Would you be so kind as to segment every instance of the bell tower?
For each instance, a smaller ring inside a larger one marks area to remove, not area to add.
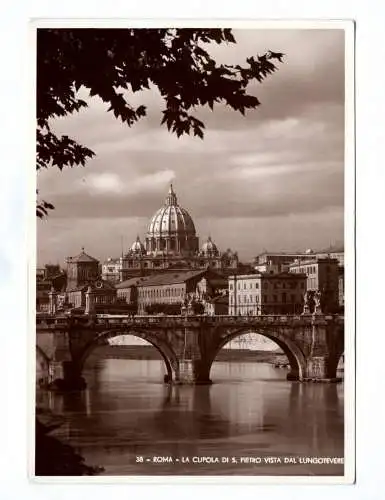
[[[75,257],[69,257],[66,259],[67,267],[67,291],[75,289],[97,279],[99,275],[99,261],[85,253],[83,247],[81,253]]]

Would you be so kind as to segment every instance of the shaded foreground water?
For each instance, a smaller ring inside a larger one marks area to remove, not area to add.
[[[38,391],[37,404],[65,416],[65,423],[51,434],[70,444],[86,459],[86,463],[103,467],[106,475],[343,475],[343,465],[334,463],[306,463],[310,457],[331,458],[343,458],[344,444],[343,384],[317,384],[286,381],[286,371],[265,363],[239,362],[215,362],[210,376],[214,383],[210,386],[168,386],[163,384],[164,367],[161,360],[102,359],[85,369],[88,389],[82,393],[60,394]]]

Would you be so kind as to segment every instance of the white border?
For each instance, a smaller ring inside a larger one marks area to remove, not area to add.
[[[345,302],[345,362],[344,385],[344,426],[345,462],[345,477],[349,478],[349,482],[353,482],[355,478],[355,451],[356,447],[355,438],[355,381],[356,377],[355,364],[355,343],[356,339],[355,324],[355,200],[355,94],[354,31],[355,27],[353,23],[349,23],[349,28],[345,30],[345,164],[344,169],[345,181],[344,204],[344,234]]]
[[[385,5],[377,0],[326,0],[311,2],[307,0],[271,0],[267,2],[244,0],[225,2],[198,0],[187,2],[176,0],[128,2],[123,0],[110,0],[106,2],[70,0],[55,2],[19,0],[0,4],[0,37],[2,57],[2,75],[0,82],[2,103],[0,145],[0,199],[3,203],[0,224],[7,232],[7,241],[0,241],[0,310],[2,314],[2,361],[0,365],[0,382],[2,390],[2,408],[0,412],[0,433],[2,448],[0,455],[0,494],[1,498],[84,499],[85,494],[99,500],[109,495],[120,498],[149,495],[169,500],[170,495],[182,495],[184,500],[196,499],[197,495],[219,496],[223,499],[232,499],[237,495],[254,500],[256,495],[273,499],[323,499],[327,496],[342,499],[383,498],[383,464],[382,451],[385,447],[382,358],[385,346],[382,324],[373,320],[383,311],[383,285],[385,281],[385,268],[381,262],[385,239],[382,216],[385,211],[385,169],[383,163],[385,151],[385,129],[382,122],[385,112],[385,72],[381,65],[385,55]],[[173,16],[189,18],[211,18],[219,15],[225,19],[311,19],[355,19],[357,23],[357,305],[357,481],[354,486],[323,487],[271,486],[221,486],[219,477],[217,486],[173,486],[155,487],[118,485],[48,486],[31,485],[26,478],[26,348],[27,334],[26,291],[27,284],[26,271],[27,249],[24,242],[28,219],[13,210],[15,200],[25,209],[26,186],[23,177],[30,167],[25,149],[30,131],[27,125],[30,101],[27,89],[28,73],[25,68],[30,56],[27,35],[28,19],[32,17],[78,18],[103,17],[169,18]]]
[[[351,484],[355,477],[355,430],[354,391],[355,383],[354,344],[355,338],[354,281],[354,24],[350,21],[282,21],[245,21],[174,19],[165,20],[143,19],[128,20],[74,19],[45,19],[32,21],[29,42],[34,54],[31,60],[35,61],[36,53],[35,30],[39,27],[117,27],[155,27],[164,26],[193,27],[228,27],[242,29],[345,29],[345,120],[346,124],[345,137],[345,274],[346,278],[345,319],[345,358],[346,362],[345,377],[345,471],[344,476],[192,476],[110,476],[74,477],[34,477],[34,427],[29,425],[29,475],[33,482],[47,484],[82,484],[86,483],[99,484],[124,483],[135,484],[174,484],[197,482],[204,484],[215,484],[219,482],[229,484]],[[35,284],[34,264],[36,260],[36,218],[33,210],[33,215],[29,214],[29,241],[34,242],[29,249],[29,276],[30,282],[29,321],[33,332],[35,323],[35,291],[30,290]],[[34,376],[29,376],[29,414],[34,416],[28,419],[29,423],[34,422],[35,398],[35,387]],[[29,374],[35,374],[35,339],[32,333],[29,337]],[[34,174],[30,189],[34,195],[36,183]],[[31,165],[35,159],[34,145],[31,154]],[[30,67],[30,75],[34,80],[35,71]],[[30,135],[34,137],[34,127]],[[33,127],[35,122],[31,119]],[[34,93],[34,81],[32,87]]]

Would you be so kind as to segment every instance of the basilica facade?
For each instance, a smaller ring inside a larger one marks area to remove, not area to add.
[[[139,236],[135,240],[126,254],[120,260],[119,282],[133,277],[147,275],[168,270],[189,270],[210,268],[224,274],[231,274],[239,267],[238,254],[229,249],[224,252],[220,251],[210,236],[200,248],[198,238],[193,220],[187,210],[181,207],[178,203],[177,197],[171,185],[163,206],[155,213],[149,222],[143,243]]]

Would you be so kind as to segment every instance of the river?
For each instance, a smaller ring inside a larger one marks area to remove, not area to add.
[[[70,444],[85,457],[86,463],[103,467],[105,475],[343,475],[343,465],[336,463],[305,463],[309,457],[342,458],[344,453],[344,384],[304,383],[286,381],[286,370],[276,368],[266,363],[240,362],[215,362],[211,372],[212,386],[170,386],[163,384],[164,366],[162,360],[94,359],[87,363],[84,375],[89,386],[82,393],[60,394],[37,390],[37,404],[65,416],[66,422],[52,434]]]

